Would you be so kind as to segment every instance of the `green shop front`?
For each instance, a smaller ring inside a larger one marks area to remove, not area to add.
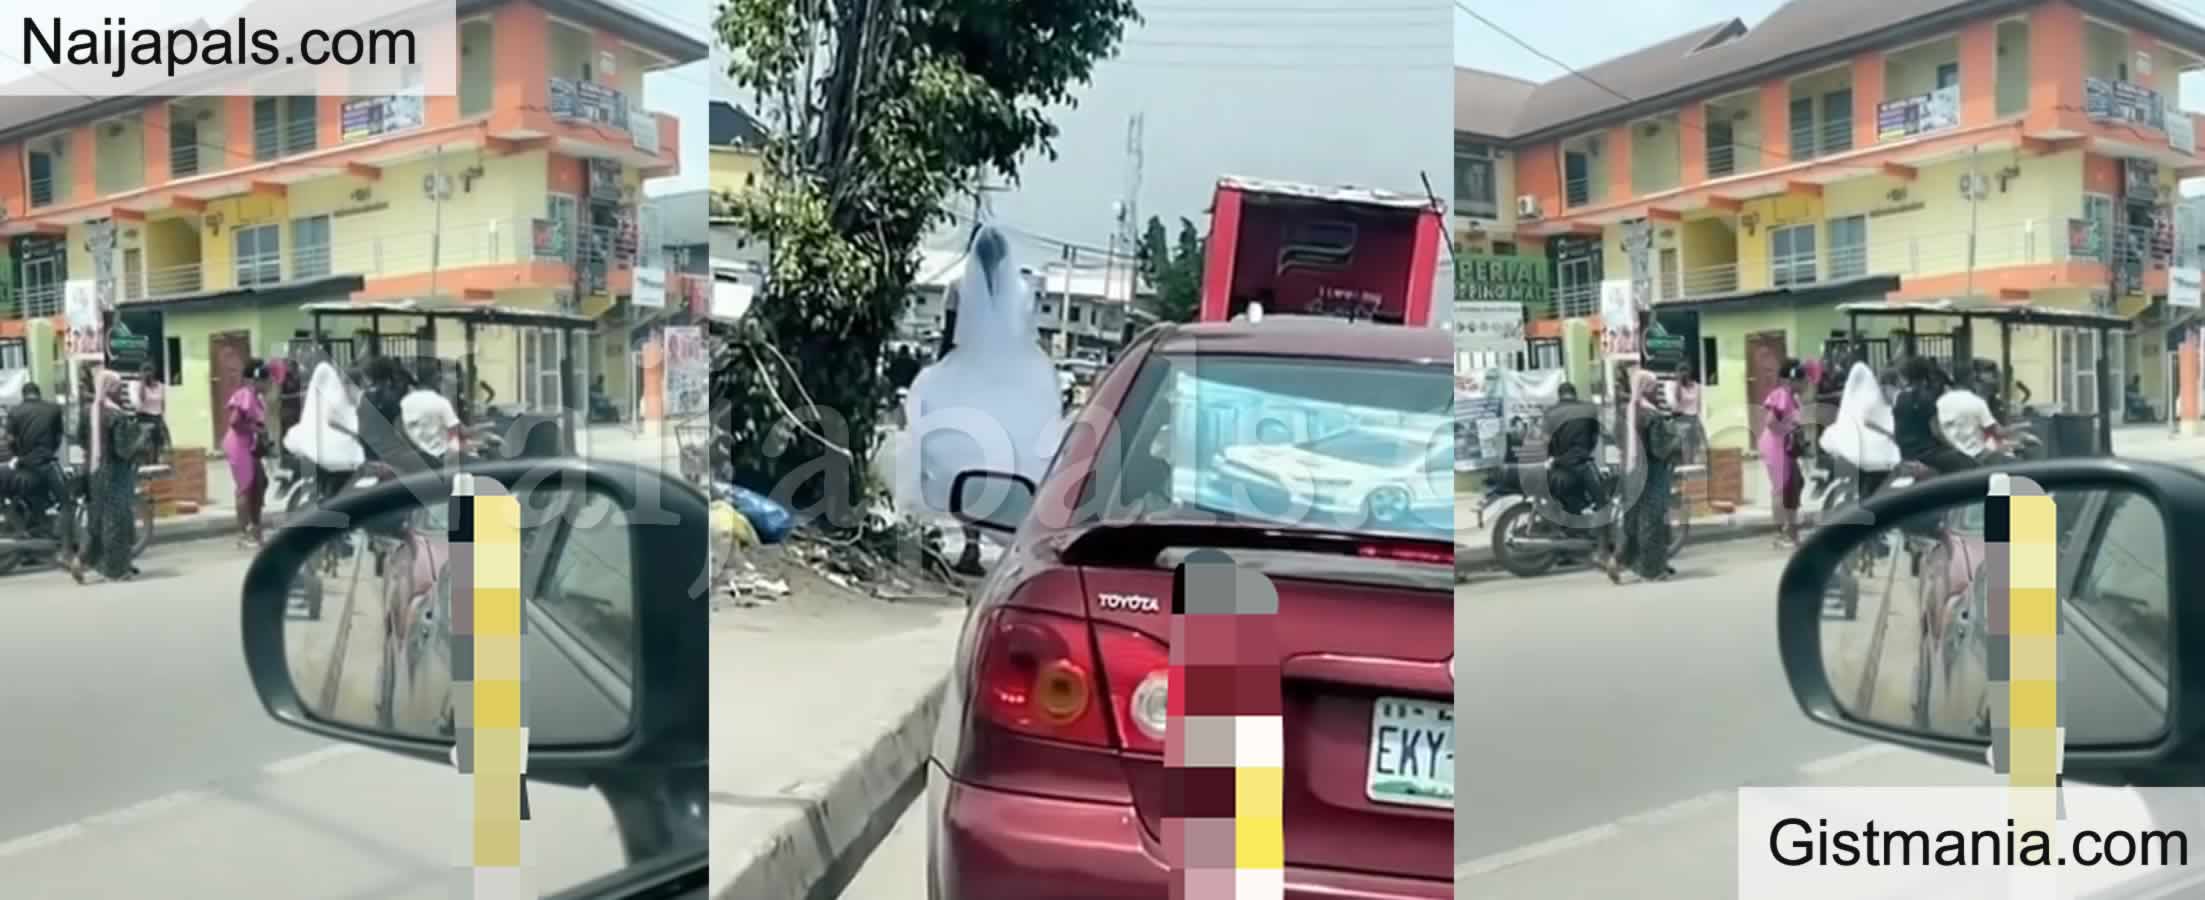
[[[1775,386],[1783,360],[1822,356],[1826,341],[1844,335],[1848,318],[1838,309],[1841,304],[1882,300],[1899,287],[1900,278],[1889,275],[1872,275],[1847,279],[1659,303],[1654,321],[1676,347],[1661,355],[1676,359],[1675,368],[1696,372],[1702,383],[1702,417],[1710,449],[1751,452],[1759,423],[1759,402]]]
[[[1553,262],[1544,256],[1516,254],[1499,255],[1464,253],[1456,260],[1456,302],[1461,303],[1510,303],[1525,307],[1525,350],[1512,359],[1471,359],[1458,352],[1457,371],[1474,371],[1497,367],[1522,371],[1560,368],[1565,361],[1551,287]]]
[[[312,301],[343,300],[362,288],[362,279],[355,275],[340,275],[269,286],[145,300],[126,300],[118,304],[109,337],[111,363],[133,369],[151,363],[168,384],[166,418],[174,447],[218,452],[216,437],[224,425],[218,398],[225,397],[243,381],[247,361],[281,354],[291,340],[310,324],[301,306]]]

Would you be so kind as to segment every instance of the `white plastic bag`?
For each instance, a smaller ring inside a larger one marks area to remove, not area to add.
[[[323,361],[314,371],[301,409],[301,421],[287,430],[283,440],[283,447],[326,471],[347,472],[356,470],[364,464],[364,450],[357,439],[338,430],[337,426],[358,432],[358,409],[343,378],[332,364]]]
[[[984,470],[1016,474],[1039,483],[1061,437],[1063,408],[1051,360],[1039,349],[1031,292],[1009,253],[1007,242],[993,227],[985,227],[976,238],[972,258],[959,286],[953,348],[944,358],[918,373],[906,396],[905,426],[895,465],[897,504],[907,512],[949,515],[951,487],[960,471]]]

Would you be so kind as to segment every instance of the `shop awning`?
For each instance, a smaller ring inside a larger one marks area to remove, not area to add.
[[[404,299],[396,300],[353,302],[349,301],[308,303],[301,306],[300,310],[316,317],[350,317],[405,316],[444,320],[453,320],[486,325],[530,326],[569,329],[594,329],[598,320],[583,315],[531,308],[460,302],[444,299],[434,300]]]

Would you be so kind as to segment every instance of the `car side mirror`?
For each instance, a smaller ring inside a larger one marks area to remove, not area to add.
[[[1964,760],[1985,761],[1996,729],[2011,726],[2008,686],[2055,658],[2057,721],[2064,730],[2065,772],[2132,777],[2195,750],[2205,715],[2192,703],[2184,659],[2205,642],[2205,618],[2180,611],[2178,586],[2205,576],[2205,555],[2177,551],[2205,542],[2205,478],[2185,469],[2118,458],[2052,461],[1951,475],[1873,497],[1812,534],[1789,563],[1779,585],[1779,644],[1791,688],[1809,719],[1845,732]],[[2032,605],[2057,619],[2030,623]],[[2036,601],[2016,592],[2050,590]],[[2016,498],[1993,502],[1994,490]]]
[[[519,654],[530,775],[588,783],[592,775],[645,759],[664,766],[705,766],[708,607],[700,595],[707,569],[706,504],[696,490],[650,470],[564,458],[491,463],[469,468],[478,495],[511,492],[518,514],[505,521],[485,521],[481,512],[458,513],[451,473],[432,472],[344,495],[285,524],[250,565],[243,591],[243,641],[248,667],[263,704],[277,721],[315,734],[446,764],[470,698],[456,685],[473,679],[461,659],[499,651]],[[498,649],[492,627],[474,618],[470,596],[453,596],[455,575],[472,571],[479,592],[494,558],[517,556],[521,610],[518,640]],[[472,519],[472,539],[451,524],[463,515]]]
[[[1028,515],[1035,501],[1038,488],[1031,479],[1012,473],[989,470],[966,470],[958,473],[952,481],[950,495],[951,514],[971,527],[1003,533],[1015,533]]]

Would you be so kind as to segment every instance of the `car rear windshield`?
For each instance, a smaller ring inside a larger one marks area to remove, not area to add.
[[[1115,520],[1161,515],[1239,523],[1397,534],[1425,539],[1452,540],[1452,372],[1446,364],[1204,354],[1166,355],[1150,358],[1118,412],[1120,464],[1098,466],[1099,484],[1114,484],[1105,518]]]

